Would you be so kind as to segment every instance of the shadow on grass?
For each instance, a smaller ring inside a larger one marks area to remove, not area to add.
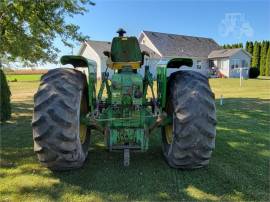
[[[32,148],[31,121],[32,103],[15,103],[13,108],[18,117],[13,119],[8,123],[1,125],[2,147],[1,156],[3,160],[14,165],[3,167],[6,171],[0,174],[2,178],[15,177],[19,178],[26,175],[38,177],[38,181],[53,180],[49,185],[41,183],[36,185],[19,186],[14,190],[5,190],[0,193],[4,195],[17,194],[25,197],[29,196],[45,198],[51,200],[90,200],[94,201],[103,200],[125,201],[130,200],[142,200],[159,201],[163,200],[174,201],[184,200],[188,201],[197,200],[248,200],[259,200],[263,201],[269,199],[269,152],[270,143],[269,136],[270,100],[252,99],[224,99],[224,105],[219,107],[217,99],[217,115],[218,119],[216,149],[208,167],[203,169],[188,171],[177,170],[169,168],[162,157],[159,132],[151,138],[149,151],[145,153],[132,153],[130,168],[123,167],[123,153],[109,153],[102,144],[102,137],[94,136],[88,158],[83,168],[77,170],[65,172],[52,172],[38,164]]]

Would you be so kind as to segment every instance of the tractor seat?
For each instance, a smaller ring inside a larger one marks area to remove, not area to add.
[[[125,67],[131,67],[131,69],[136,69],[140,68],[143,63],[143,55],[140,49],[140,47],[138,41],[136,37],[128,37],[120,36],[118,37],[114,37],[112,43],[111,50],[110,54],[109,52],[104,52],[105,55],[109,57],[107,61],[107,65],[112,69],[122,69]]]

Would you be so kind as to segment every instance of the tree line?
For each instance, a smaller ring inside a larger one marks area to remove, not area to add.
[[[227,44],[223,45],[224,50],[225,49],[238,48],[243,48],[252,55],[251,62],[251,67],[254,67],[259,69],[260,71],[260,75],[263,76],[270,76],[270,50],[269,45],[270,47],[270,41],[257,41],[253,42],[251,41],[247,41],[245,45],[245,49],[242,43],[231,44]]]

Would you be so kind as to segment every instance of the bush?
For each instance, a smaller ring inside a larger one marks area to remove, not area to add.
[[[0,90],[0,121],[5,121],[11,118],[11,108],[10,99],[11,93],[7,82],[6,77],[2,69],[0,69],[0,85],[1,83]]]
[[[251,67],[249,70],[249,78],[257,78],[260,74],[260,73],[259,69],[255,67]]]

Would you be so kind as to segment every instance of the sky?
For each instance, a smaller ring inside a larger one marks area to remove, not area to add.
[[[237,43],[249,41],[255,41],[270,40],[270,0],[218,0],[166,0],[92,0],[97,5],[88,7],[89,11],[84,15],[79,15],[66,20],[80,26],[80,31],[85,35],[89,36],[91,40],[111,41],[116,34],[116,30],[121,27],[127,31],[127,35],[138,36],[143,30],[170,33],[183,35],[198,36],[211,38],[221,45],[226,44]],[[55,45],[61,50],[61,54],[69,54],[72,52],[70,48],[64,47],[60,40],[56,40]],[[73,54],[78,53],[79,45],[77,44]]]

